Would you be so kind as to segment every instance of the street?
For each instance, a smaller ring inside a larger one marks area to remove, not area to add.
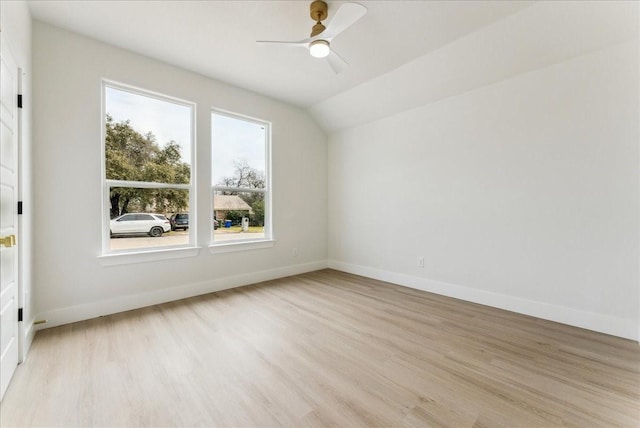
[[[114,237],[110,239],[110,250],[113,251],[135,249],[157,247],[161,247],[185,245],[188,243],[188,231],[181,230],[168,232],[157,238],[153,238],[147,235],[143,235],[127,237]],[[215,231],[215,242],[235,240],[247,240],[260,239],[264,238],[264,233],[246,233],[234,231],[228,231],[223,228],[220,228]]]

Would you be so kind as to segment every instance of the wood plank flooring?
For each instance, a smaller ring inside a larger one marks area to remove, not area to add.
[[[61,426],[148,427],[180,426],[219,427],[361,427],[440,427],[636,427],[640,425],[640,346],[635,342],[334,271],[324,270],[40,331],[36,337],[26,363],[19,367],[0,408],[1,427]]]

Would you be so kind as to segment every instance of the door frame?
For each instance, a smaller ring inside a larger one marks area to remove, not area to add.
[[[17,219],[18,231],[20,239],[18,250],[18,302],[23,314],[22,320],[18,321],[18,363],[21,364],[26,358],[26,350],[25,322],[24,317],[26,302],[23,284],[24,270],[25,270],[23,253],[25,248],[25,243],[23,231],[23,216],[18,211]],[[17,199],[20,204],[23,199],[22,173],[23,169],[23,125],[23,107],[17,107],[17,164],[16,169],[17,185]],[[13,55],[17,68],[17,90],[19,95],[24,99],[23,94],[23,77],[24,73],[22,68]],[[14,209],[18,210],[17,205]]]
[[[23,155],[22,151],[23,147],[23,109],[18,106],[17,97],[14,101],[16,108],[16,158],[15,169],[16,191],[16,202],[21,201],[23,189],[22,187]],[[23,273],[25,268],[23,264],[23,249],[24,243],[22,239],[22,233],[23,227],[21,215],[16,214],[17,219],[16,224],[17,247],[15,255],[18,259],[17,266],[17,296],[18,310],[22,309],[24,315],[25,299],[23,281]],[[17,83],[16,94],[23,95],[23,71],[14,54],[14,50],[10,41],[4,33],[0,31],[0,49],[4,55],[10,57],[16,67],[15,70]],[[25,324],[23,315],[23,320],[18,322],[18,364],[22,363],[26,357]],[[12,207],[17,213],[18,206]]]
[[[20,361],[20,296],[21,292],[20,287],[20,247],[16,245],[15,238],[20,238],[19,217],[16,210],[19,196],[19,147],[18,96],[19,92],[18,77],[19,70],[12,50],[6,37],[0,31],[0,50],[2,81],[1,96],[0,116],[2,115],[3,130],[6,122],[7,132],[3,134],[2,149],[8,156],[5,170],[5,164],[1,169],[1,180],[0,184],[7,187],[7,198],[2,201],[14,206],[3,206],[3,215],[8,214],[6,229],[2,230],[5,239],[10,240],[2,244],[4,248],[0,250],[7,265],[2,267],[3,278],[6,269],[8,275],[0,285],[2,289],[2,297],[0,301],[3,305],[2,321],[2,345],[8,347],[1,349],[3,353],[0,370],[0,376],[6,376],[1,379],[0,401],[3,398]],[[2,159],[3,165],[6,159]]]

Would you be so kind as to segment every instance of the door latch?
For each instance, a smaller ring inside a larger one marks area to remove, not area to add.
[[[0,237],[0,245],[2,245],[6,247],[11,247],[14,245],[16,245],[16,236],[14,235],[9,235],[5,237]]]

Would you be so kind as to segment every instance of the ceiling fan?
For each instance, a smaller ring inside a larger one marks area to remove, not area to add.
[[[326,27],[322,23],[328,16],[328,6],[326,2],[321,0],[315,0],[310,5],[310,16],[316,23],[312,28],[311,34],[309,38],[298,41],[256,41],[260,44],[270,44],[287,46],[292,47],[301,47],[307,49],[312,56],[318,58],[325,58],[329,64],[336,73],[340,73],[348,67],[348,63],[331,48],[331,41],[343,31],[353,24],[364,15],[367,11],[366,7],[356,3],[345,3],[340,6]]]

